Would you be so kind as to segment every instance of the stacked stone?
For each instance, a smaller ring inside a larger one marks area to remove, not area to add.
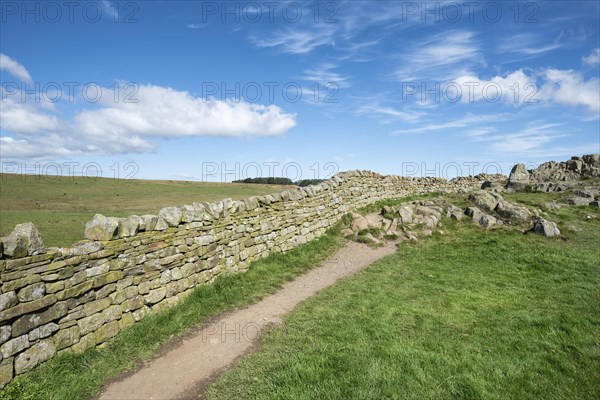
[[[148,315],[170,307],[190,294],[195,287],[212,282],[223,271],[234,272],[247,270],[251,262],[275,252],[284,252],[322,235],[346,213],[380,200],[405,196],[410,194],[478,188],[486,177],[472,177],[448,181],[437,178],[406,178],[380,175],[369,171],[356,171],[340,174],[322,184],[236,201],[226,199],[216,203],[202,203],[162,209],[158,214],[115,218],[97,215],[86,226],[85,235],[88,240],[72,248],[45,248],[33,224],[21,224],[9,237],[0,239],[0,310],[0,388],[15,376],[28,371],[40,363],[62,352],[81,352],[88,348],[105,343],[120,331]]]

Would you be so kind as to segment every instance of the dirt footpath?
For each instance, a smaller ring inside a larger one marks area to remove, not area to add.
[[[261,331],[269,325],[281,323],[283,316],[291,311],[302,301],[312,296],[320,290],[332,285],[340,279],[354,274],[381,258],[395,252],[396,248],[393,243],[389,243],[384,247],[373,249],[363,244],[349,241],[344,247],[318,267],[288,283],[279,291],[248,307],[222,316],[207,324],[138,370],[119,377],[105,386],[98,398],[102,400],[131,399],[199,399],[207,384],[213,381],[228,368],[234,365],[237,359],[257,347]]]

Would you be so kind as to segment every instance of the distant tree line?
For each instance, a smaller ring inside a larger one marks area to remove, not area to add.
[[[282,177],[259,177],[255,178],[248,178],[241,180],[236,180],[232,182],[235,183],[261,184],[282,185],[296,185],[302,187],[316,184],[320,183],[324,181],[323,179],[306,179],[295,182],[288,178]]]

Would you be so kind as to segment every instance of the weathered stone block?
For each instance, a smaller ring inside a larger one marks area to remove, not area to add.
[[[15,360],[15,371],[16,375],[26,372],[30,370],[39,364],[53,357],[57,353],[52,341],[48,340],[36,344],[23,353],[18,355]]]
[[[159,210],[158,220],[154,230],[165,230],[170,227],[174,227],[179,225],[182,221],[182,212],[180,208],[176,207],[167,207]]]
[[[118,320],[121,316],[122,315],[121,306],[117,305],[114,305],[109,307],[102,312],[105,318],[105,321],[108,322]]]
[[[133,318],[133,314],[130,312],[123,314],[120,320],[119,321],[119,329],[122,330],[134,324],[136,322]]]
[[[46,293],[50,294],[59,292],[60,291],[64,289],[64,281],[58,281],[56,282],[52,282],[46,283],[45,287]]]
[[[6,342],[0,347],[0,352],[3,358],[8,358],[26,349],[30,346],[30,341],[29,343],[28,335],[24,335],[17,337]]]
[[[92,240],[103,241],[107,241],[113,239],[116,235],[119,224],[119,219],[112,217],[106,217],[100,214],[96,214],[91,221],[86,224],[85,231],[84,235],[86,239]]]
[[[54,323],[49,323],[39,327],[31,331],[28,335],[29,340],[32,342],[45,338],[51,335],[55,332],[59,330],[59,326]]]
[[[64,291],[58,293],[57,296],[59,300],[78,297],[92,289],[94,287],[93,283],[94,282],[90,280],[76,285],[64,290]]]
[[[86,317],[78,321],[78,327],[79,325],[81,335],[86,335],[91,332],[95,331],[103,325],[105,321],[106,316],[101,313],[97,313],[88,317]]]
[[[80,328],[77,326],[73,326],[66,329],[61,329],[53,338],[56,349],[60,350],[71,346],[78,342],[80,338]]]
[[[138,295],[130,299],[126,300],[120,305],[120,309],[125,313],[131,311],[136,310],[144,306],[145,302],[145,300],[143,296],[142,295]]]
[[[41,309],[49,306],[57,302],[57,296],[53,295],[49,295],[33,301],[19,304],[11,308],[4,311],[0,312],[0,322],[14,318],[20,316],[24,314],[29,314]]]
[[[119,325],[118,321],[113,321],[106,324],[99,328],[95,335],[97,343],[101,343],[106,341],[115,336],[119,331]]]
[[[10,308],[14,306],[18,303],[18,299],[15,291],[11,291],[3,294],[0,294],[0,311],[3,311]]]
[[[143,307],[137,310],[133,311],[132,315],[134,320],[137,322],[144,318],[146,316],[152,312],[148,306],[143,306]]]
[[[102,275],[97,276],[93,280],[93,287],[98,287],[103,286],[107,284],[115,282],[123,278],[125,274],[121,271],[112,271]]]
[[[96,299],[100,299],[104,298],[108,296],[116,290],[117,286],[116,284],[108,284],[108,285],[101,287],[96,293]]]
[[[122,238],[124,237],[128,237],[137,235],[138,231],[139,231],[141,226],[145,227],[145,223],[143,218],[136,215],[133,215],[126,218],[119,220],[118,229],[118,237]]]
[[[89,348],[93,347],[95,346],[97,342],[96,340],[95,333],[90,333],[80,338],[80,340],[72,346],[72,349],[74,353],[78,354],[82,353]]]
[[[36,300],[44,296],[46,291],[44,282],[38,282],[20,289],[17,295],[20,302],[27,302],[31,301]]]
[[[58,319],[66,315],[68,311],[68,306],[66,302],[59,302],[41,313],[31,313],[23,316],[14,322],[12,328],[12,332],[13,338],[29,332],[37,327]]]
[[[111,299],[107,298],[104,298],[99,300],[93,301],[84,305],[84,311],[86,316],[89,316],[97,313],[109,307],[112,303]]]
[[[9,358],[9,359],[2,360],[0,363],[0,389],[1,389],[8,383],[13,379],[13,364],[14,360],[13,358]]]
[[[34,224],[28,222],[16,226],[8,237],[3,238],[3,254],[10,257],[17,258],[43,253],[45,249],[44,247],[42,238]]]
[[[157,303],[163,299],[166,295],[167,291],[165,287],[161,287],[150,291],[149,294],[144,297],[146,302],[146,304],[153,304]]]
[[[0,345],[1,345],[10,339],[12,330],[10,325],[3,325],[5,326],[0,326]]]

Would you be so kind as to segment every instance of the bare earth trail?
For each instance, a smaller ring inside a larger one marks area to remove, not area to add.
[[[180,344],[150,362],[141,369],[118,378],[105,386],[98,399],[102,400],[131,399],[150,399],[157,400],[198,398],[207,384],[236,362],[239,357],[253,350],[258,344],[261,331],[272,324],[280,324],[283,316],[291,311],[301,302],[342,278],[353,275],[383,257],[392,254],[397,250],[395,244],[389,243],[384,247],[374,249],[356,242],[348,242],[344,247],[318,267],[288,283],[279,291],[248,307],[225,315],[203,326],[200,330],[184,339]]]

